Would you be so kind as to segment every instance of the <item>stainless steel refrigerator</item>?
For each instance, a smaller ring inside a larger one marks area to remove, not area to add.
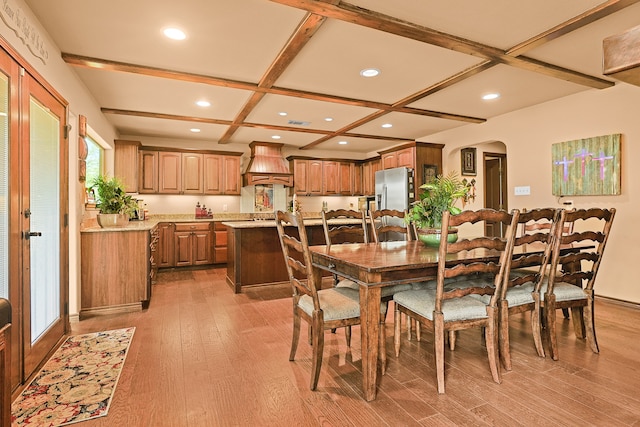
[[[404,211],[409,209],[410,205],[415,200],[414,177],[414,173],[413,169],[404,167],[382,170],[375,172],[375,197],[376,209],[380,210],[384,209],[388,209]],[[397,225],[404,225],[403,219],[390,218],[385,220],[390,224]],[[404,240],[404,236],[399,235],[397,236],[389,236],[389,240]]]

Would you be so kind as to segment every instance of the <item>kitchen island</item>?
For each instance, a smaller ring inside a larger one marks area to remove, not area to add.
[[[222,222],[227,228],[227,270],[226,281],[235,293],[240,293],[244,287],[255,286],[261,286],[286,282],[289,280],[276,227],[275,220],[258,220],[256,221]],[[321,219],[313,218],[305,219],[305,226],[310,246],[325,244],[325,238]],[[358,220],[344,219],[329,220],[331,224],[357,224]]]

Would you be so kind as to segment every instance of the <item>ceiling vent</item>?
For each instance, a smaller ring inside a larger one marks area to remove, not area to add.
[[[306,121],[293,120],[289,120],[288,123],[289,125],[302,126],[310,126],[310,122]]]

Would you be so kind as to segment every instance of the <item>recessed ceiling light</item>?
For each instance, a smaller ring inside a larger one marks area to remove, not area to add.
[[[201,107],[208,107],[212,104],[208,101],[204,100],[200,100],[196,102],[197,105]]]
[[[287,116],[287,112],[279,112],[278,115],[283,116]]]
[[[380,71],[374,68],[369,68],[371,69],[365,69],[361,70],[360,75],[364,77],[374,77],[379,75],[380,73]]]
[[[171,39],[176,40],[183,40],[186,38],[186,34],[181,30],[176,28],[166,28],[163,32],[165,36]]]
[[[347,145],[348,143],[348,141],[342,140],[338,142],[338,144],[343,145]]]
[[[386,124],[382,124],[381,127],[384,128],[391,128],[393,125],[390,123],[384,123]]]
[[[500,97],[500,94],[498,93],[489,93],[482,96],[483,101],[484,100],[491,100],[496,99]]]
[[[275,140],[281,139],[281,136],[277,135],[274,135],[270,137],[273,139],[277,139]]]
[[[333,118],[331,117],[326,117],[324,120],[328,122],[334,121],[333,120]]]
[[[198,133],[201,132],[201,129],[197,128],[191,128],[190,131],[194,133]]]

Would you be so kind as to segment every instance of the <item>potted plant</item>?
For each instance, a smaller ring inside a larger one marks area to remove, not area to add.
[[[439,175],[429,182],[420,187],[419,199],[412,204],[405,219],[409,223],[414,223],[419,239],[427,245],[439,246],[443,212],[448,211],[452,214],[457,214],[461,212],[460,208],[454,205],[461,199],[463,204],[473,200],[474,196],[474,181],[460,180],[456,172],[451,172],[447,176]],[[457,230],[450,230],[448,241],[453,242],[457,241]]]
[[[99,210],[97,217],[98,224],[102,227],[120,227],[124,226],[128,223],[130,216],[134,213],[138,206],[136,201],[129,195],[125,191],[123,185],[119,179],[115,177],[110,178],[100,175],[91,182],[91,188],[95,190],[97,201],[96,206]]]

